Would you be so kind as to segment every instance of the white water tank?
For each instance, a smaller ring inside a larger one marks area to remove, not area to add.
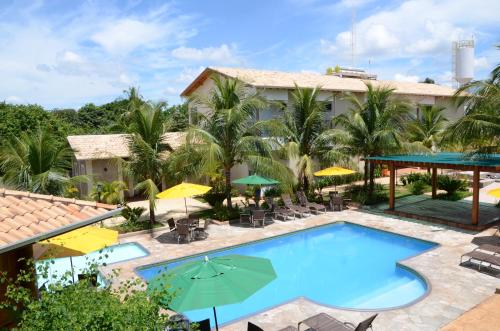
[[[462,40],[455,43],[455,56],[456,60],[455,65],[455,79],[462,85],[471,81],[474,77],[474,40]]]

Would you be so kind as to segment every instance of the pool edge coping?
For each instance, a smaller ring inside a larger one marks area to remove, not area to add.
[[[133,270],[143,281],[147,283],[146,279],[139,274],[137,270],[145,269],[163,264],[173,263],[223,251],[232,249],[247,245],[275,239],[292,235],[299,233],[308,231],[337,224],[348,224],[377,231],[389,233],[394,235],[432,244],[433,246],[425,250],[396,261],[396,265],[410,272],[423,281],[426,286],[425,292],[417,298],[409,302],[402,305],[392,307],[375,309],[349,308],[325,304],[311,299],[305,296],[301,296],[295,297],[273,306],[268,307],[240,317],[229,322],[220,324],[220,326],[227,326],[238,322],[242,320],[296,301],[301,299],[322,307],[347,311],[366,312],[379,312],[403,309],[418,303],[428,297],[432,291],[432,284],[429,279],[422,273],[403,263],[404,262],[443,246],[440,243],[403,234],[388,230],[368,226],[343,220],[339,220],[302,229],[260,239],[210,250],[190,255],[143,265],[133,268]]]

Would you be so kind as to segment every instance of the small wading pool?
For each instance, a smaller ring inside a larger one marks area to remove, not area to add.
[[[217,307],[219,324],[227,323],[300,297],[304,297],[323,305],[356,310],[377,310],[393,308],[408,304],[418,299],[426,293],[428,288],[424,279],[414,272],[398,265],[398,261],[414,256],[437,246],[437,244],[349,223],[335,223],[214,252],[207,253],[209,257],[231,254],[237,254],[269,258],[272,262],[278,278],[242,303]],[[143,279],[148,280],[169,269],[190,260],[203,258],[204,254],[175,261],[140,267],[136,271]],[[192,321],[213,318],[211,308],[184,312]]]
[[[107,247],[101,250],[92,252],[86,255],[72,257],[75,280],[78,279],[77,275],[88,269],[89,265],[94,264],[102,265],[115,263],[142,257],[149,255],[147,250],[137,243],[125,243]],[[36,262],[37,266],[47,263],[48,269],[48,277],[46,278],[39,276],[37,280],[39,288],[40,287],[45,284],[46,286],[55,280],[58,280],[64,274],[71,271],[71,265],[69,256],[64,258],[49,259]],[[101,275],[98,275],[98,281],[99,285],[104,285],[105,281]]]

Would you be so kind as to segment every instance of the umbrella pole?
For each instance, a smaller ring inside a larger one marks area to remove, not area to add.
[[[74,272],[73,261],[72,263],[72,258],[70,255],[70,258],[71,272],[73,284],[75,284]]]
[[[217,318],[216,311],[215,307],[213,307],[214,319],[215,319],[216,331],[218,331],[218,323]]]
[[[186,198],[184,198],[185,205],[186,217],[190,216],[188,214],[187,205]]]

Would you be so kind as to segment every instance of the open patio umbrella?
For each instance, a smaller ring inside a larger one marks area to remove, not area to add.
[[[73,256],[81,256],[117,243],[118,241],[118,232],[113,230],[91,226],[86,226],[58,236],[42,241],[38,243],[38,249],[43,250],[43,252],[39,257],[39,259],[67,257],[70,257],[71,270],[73,282],[75,282],[74,275],[74,271],[72,259]]]
[[[168,308],[178,312],[182,312],[197,309],[212,307],[217,331],[218,325],[215,307],[242,302],[272,281],[277,277],[270,259],[238,255],[227,255],[209,259],[207,256],[203,259],[186,263],[170,270],[168,276],[160,275],[152,279],[148,284],[148,291],[162,290],[167,284],[176,294],[170,303],[168,303]]]
[[[500,198],[500,187],[498,188],[496,188],[488,191],[488,194],[496,198]]]
[[[319,177],[334,176],[338,176],[347,175],[355,173],[355,171],[348,169],[340,167],[330,167],[321,170],[314,173],[314,175]],[[335,191],[337,190],[335,184]]]
[[[188,215],[186,198],[204,194],[212,189],[212,187],[197,184],[185,183],[181,183],[166,190],[156,195],[157,198],[162,199],[167,199],[184,198],[186,214],[186,216]]]
[[[237,179],[232,181],[233,184],[251,185],[254,186],[267,186],[279,184],[280,182],[276,180],[264,177],[255,174],[249,176]],[[256,189],[255,194],[256,196],[255,201],[258,206],[258,201],[260,197],[259,197]]]

